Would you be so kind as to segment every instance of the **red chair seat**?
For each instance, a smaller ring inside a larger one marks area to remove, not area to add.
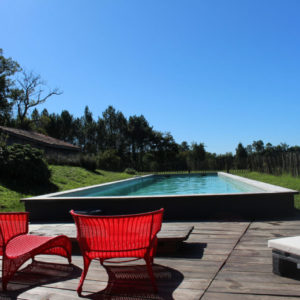
[[[59,255],[67,258],[70,263],[71,261],[71,243],[67,236],[62,235],[54,237],[38,236],[28,234],[28,213],[0,213],[0,252],[3,256],[2,269],[2,286],[4,291],[6,291],[8,282],[13,276],[15,272],[19,269],[21,265],[29,259],[34,259],[35,256],[39,254],[46,254]]]
[[[42,246],[53,238],[53,237],[40,236],[32,235],[20,235],[10,240],[6,247],[6,253],[7,257],[12,258],[17,257],[26,253],[30,252],[35,249]]]

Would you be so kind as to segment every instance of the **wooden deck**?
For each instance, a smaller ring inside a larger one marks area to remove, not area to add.
[[[267,248],[267,240],[275,237],[300,235],[300,218],[282,221],[226,222],[203,222],[173,223],[166,226],[195,226],[194,230],[180,249],[156,257],[154,269],[159,291],[158,295],[153,292],[144,264],[107,266],[105,270],[97,261],[92,263],[83,288],[83,293],[87,299],[157,299],[178,299],[191,300],[195,299],[212,300],[228,299],[263,300],[300,299],[300,279],[295,279],[280,277],[272,273],[272,265],[271,250]],[[73,265],[68,265],[65,260],[58,257],[39,257],[42,262],[29,265],[22,271],[17,274],[13,281],[8,286],[9,292],[0,294],[0,299],[78,299],[76,291],[82,267],[82,256],[73,254]]]

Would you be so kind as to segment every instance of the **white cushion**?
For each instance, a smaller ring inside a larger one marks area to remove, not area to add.
[[[292,254],[300,256],[300,236],[297,236],[293,237],[289,237],[274,239],[268,241],[268,247]]]

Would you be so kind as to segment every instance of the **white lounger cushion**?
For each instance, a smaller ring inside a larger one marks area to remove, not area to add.
[[[268,247],[292,254],[300,256],[300,236],[297,236],[293,237],[289,237],[274,239],[268,241]]]

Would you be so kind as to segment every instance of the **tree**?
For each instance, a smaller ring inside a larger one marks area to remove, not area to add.
[[[155,159],[155,169],[158,170],[164,170],[171,169],[176,156],[178,153],[178,146],[175,142],[173,136],[168,132],[164,133],[157,131],[153,130],[152,132],[152,136],[150,144],[151,144],[151,149]]]
[[[21,70],[21,69],[18,63],[14,61],[10,58],[5,58],[3,55],[3,51],[0,47],[0,125],[5,125],[9,122],[12,107],[12,103],[10,100],[11,94],[11,90],[14,84],[14,82],[11,78],[12,75]]]
[[[242,143],[239,143],[237,148],[236,149],[236,156],[235,154],[236,165],[238,169],[246,169],[247,167],[247,152],[245,148],[243,147]]]
[[[191,146],[191,150],[188,157],[188,162],[187,164],[189,169],[196,170],[201,170],[203,166],[203,163],[205,159],[206,154],[205,147],[204,143],[200,143],[198,144],[195,142],[193,142]]]
[[[61,113],[60,117],[62,125],[61,132],[61,139],[62,139],[67,142],[72,143],[74,142],[75,132],[74,128],[75,129],[73,125],[74,121],[73,117],[67,110],[63,110]]]
[[[122,112],[116,111],[114,107],[110,106],[102,113],[103,119],[103,124],[105,132],[105,139],[106,149],[113,149],[117,150],[119,157],[123,158],[126,151],[128,136],[128,127],[127,120],[124,116]]]
[[[233,156],[231,152],[228,152],[224,155],[225,159],[225,164],[226,172],[229,173],[231,166],[232,168],[233,162]]]
[[[185,152],[190,150],[190,145],[189,147],[188,142],[184,141],[179,145],[179,151],[181,152]]]
[[[84,111],[84,115],[82,118],[82,127],[83,139],[84,151],[88,153],[95,153],[96,151],[96,139],[97,125],[93,118],[92,112],[89,110],[88,106],[86,106]]]
[[[34,131],[38,131],[43,133],[44,132],[40,131],[40,115],[37,109],[36,108],[32,111],[31,116],[31,120],[32,126]]]
[[[253,144],[252,145],[254,150],[258,153],[262,153],[264,150],[264,142],[261,140],[257,140],[259,141],[253,141]]]
[[[273,149],[273,145],[272,144],[268,142],[266,145],[265,149],[268,151],[274,150]]]
[[[32,72],[27,73],[23,70],[21,79],[18,79],[17,82],[18,83],[17,87],[11,90],[11,98],[13,99],[14,103],[17,107],[17,116],[20,127],[23,128],[25,125],[25,121],[29,110],[34,107],[43,103],[49,98],[54,95],[60,95],[63,93],[56,88],[55,89],[51,89],[46,92],[44,91],[45,83],[41,78],[40,75],[37,75]]]
[[[132,160],[135,165],[134,167],[138,169],[142,167],[143,163],[143,157],[147,147],[148,146],[152,136],[152,127],[150,127],[148,122],[143,115],[138,116],[134,115],[129,117],[128,126],[128,132],[130,148],[131,148]]]

